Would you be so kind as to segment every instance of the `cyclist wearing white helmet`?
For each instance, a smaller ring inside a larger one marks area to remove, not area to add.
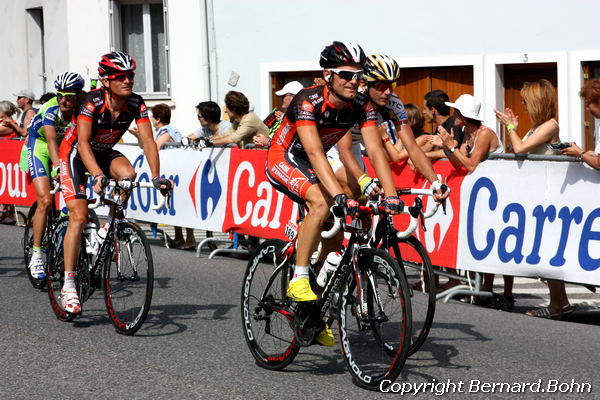
[[[364,68],[364,78],[367,83],[367,94],[370,100],[376,108],[378,128],[386,150],[390,159],[394,160],[398,158],[398,154],[403,148],[407,151],[410,158],[420,173],[432,184],[432,188],[439,192],[435,199],[440,200],[447,197],[448,193],[444,194],[440,193],[441,183],[433,169],[431,162],[417,144],[410,126],[404,106],[400,99],[394,92],[400,73],[400,68],[394,59],[386,55],[376,54],[367,57]],[[329,152],[330,162],[340,171],[335,175],[342,179],[349,179],[348,186],[355,190],[359,187],[361,192],[366,196],[378,191],[376,182],[366,174],[359,153],[359,145],[348,136],[343,139],[338,143],[339,157],[341,164],[336,164],[335,153]],[[355,177],[358,185],[352,180],[347,177]],[[342,163],[345,169],[338,168]]]
[[[32,120],[28,128],[28,138],[21,155],[21,169],[28,171],[32,178],[37,197],[37,207],[33,221],[33,251],[29,266],[30,272],[34,279],[45,279],[44,264],[44,253],[41,247],[48,213],[52,203],[52,196],[50,192],[50,182],[49,177],[56,178],[58,174],[59,164],[58,148],[75,115],[77,103],[84,85],[84,80],[81,75],[73,72],[66,72],[57,76],[54,82],[57,95],[46,102]]]

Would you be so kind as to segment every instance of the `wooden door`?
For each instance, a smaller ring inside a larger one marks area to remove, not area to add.
[[[293,81],[299,81],[305,88],[314,85],[313,80],[318,77],[322,79],[323,75],[322,69],[317,71],[301,71],[285,72],[271,73],[271,90],[272,104],[271,108],[280,107],[282,102],[282,97],[276,95],[275,92],[279,90],[287,83]]]
[[[515,114],[519,116],[519,124],[518,133],[521,138],[531,129],[532,123],[521,98],[520,92],[525,82],[532,82],[541,79],[546,79],[552,83],[557,91],[557,67],[556,63],[533,63],[531,64],[508,64],[504,65],[504,107],[512,109]],[[503,142],[508,143],[506,135]],[[512,149],[507,149],[506,152],[512,152]],[[507,135],[506,128],[504,134]]]
[[[596,119],[589,111],[585,110],[585,105],[582,99],[581,103],[582,111],[584,118],[584,150],[595,150],[595,146],[596,140],[594,135],[596,128]],[[592,62],[588,62],[582,63],[582,66],[584,78],[584,83],[591,79],[596,79],[600,78],[600,61],[596,61]]]
[[[462,94],[473,94],[473,66],[450,66],[448,67],[432,67],[402,68],[400,76],[399,84],[395,91],[398,95],[404,104],[412,103],[421,109],[424,107],[424,97],[427,92],[434,90],[442,90],[448,94],[450,101],[454,101]],[[435,124],[431,124],[425,127],[425,131],[433,132],[436,128]]]

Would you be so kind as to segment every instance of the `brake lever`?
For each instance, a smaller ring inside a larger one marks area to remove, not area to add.
[[[446,202],[447,198],[441,201],[441,204],[444,215],[446,215]],[[440,189],[442,193],[443,194],[445,194],[447,192],[448,188],[449,187],[445,184],[442,184]]]

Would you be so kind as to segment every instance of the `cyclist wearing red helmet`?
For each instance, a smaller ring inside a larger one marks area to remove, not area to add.
[[[348,215],[358,212],[358,203],[348,197],[351,193],[345,193],[333,172],[325,153],[343,137],[350,134],[349,130],[357,123],[360,127],[369,156],[386,194],[385,204],[389,213],[395,214],[401,211],[402,204],[397,196],[383,145],[376,127],[377,117],[375,110],[368,98],[358,92],[359,81],[362,77],[365,54],[360,46],[351,42],[339,42],[335,41],[321,52],[320,64],[324,69],[325,85],[303,89],[293,99],[280,126],[273,136],[269,150],[266,170],[268,178],[274,187],[295,201],[305,205],[308,210],[298,232],[296,263],[293,277],[288,288],[288,296],[297,301],[313,301],[318,298],[312,290],[308,279],[310,258],[319,243],[322,226],[329,215],[329,209],[332,204],[339,206]],[[341,241],[337,238],[324,243],[318,260],[322,262],[329,252],[335,250]],[[316,338],[318,343],[329,346],[333,345],[333,335],[327,326]]]
[[[154,186],[161,191],[169,191],[172,182],[159,176],[159,158],[144,100],[132,91],[134,82],[136,63],[134,59],[126,53],[115,51],[102,56],[99,63],[98,74],[102,83],[102,88],[88,92],[81,97],[79,113],[75,125],[67,133],[60,147],[61,181],[62,191],[69,210],[69,224],[64,241],[64,256],[65,278],[61,296],[62,307],[68,312],[80,314],[81,308],[75,285],[75,264],[79,254],[81,233],[87,221],[86,169],[94,178],[93,190],[100,194],[108,182],[108,175],[116,180],[135,179],[136,174],[130,162],[119,152],[112,149],[133,121],[136,121],[139,131],[139,137],[152,174]]]

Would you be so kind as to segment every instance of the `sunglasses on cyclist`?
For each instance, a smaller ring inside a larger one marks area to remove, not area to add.
[[[378,82],[370,85],[372,87],[378,91],[384,92],[388,89],[393,90],[397,87],[397,83],[395,82]]]
[[[134,80],[135,74],[135,72],[122,72],[106,77],[109,79],[119,80],[120,81],[125,80],[125,78],[128,78],[130,80]]]
[[[60,100],[63,98],[67,100],[68,101],[75,99],[77,96],[76,94],[72,93],[64,93],[59,91],[58,90],[57,95],[58,100]]]
[[[347,81],[356,80],[361,80],[363,76],[363,70],[354,70],[334,69],[333,68],[328,70],[337,75],[341,78]]]

